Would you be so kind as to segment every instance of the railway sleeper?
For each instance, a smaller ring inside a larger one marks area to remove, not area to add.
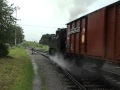
[[[75,85],[74,82],[66,82],[66,85]]]
[[[66,78],[66,79],[63,80],[66,82],[73,82],[71,80]]]
[[[68,89],[75,90],[81,90],[76,86],[67,86]]]
[[[92,88],[103,88],[107,86],[104,85],[84,85],[84,87],[86,87],[89,88],[87,87]],[[111,87],[106,87],[109,88]]]

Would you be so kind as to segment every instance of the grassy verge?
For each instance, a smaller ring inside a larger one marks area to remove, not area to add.
[[[10,49],[10,53],[8,57],[6,58],[0,58],[0,90],[32,90],[32,83],[33,73],[32,64],[31,64],[29,56],[27,54],[24,49],[20,48],[12,48],[14,49]]]
[[[38,72],[41,79],[42,85],[40,90],[47,90],[46,85],[45,78],[41,67],[40,66]]]

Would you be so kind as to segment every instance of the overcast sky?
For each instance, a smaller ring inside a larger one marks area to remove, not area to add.
[[[19,6],[20,8],[20,10],[17,10],[17,19],[19,19],[19,21],[17,23],[23,28],[25,37],[25,40],[32,41],[39,41],[42,35],[47,33],[49,34],[56,33],[54,32],[58,29],[56,28],[63,28],[67,26],[65,24],[72,20],[73,20],[88,12],[90,12],[94,10],[107,5],[114,2],[119,1],[117,0],[8,0],[9,2],[9,4],[14,4],[14,6]],[[14,15],[15,17],[15,14]]]

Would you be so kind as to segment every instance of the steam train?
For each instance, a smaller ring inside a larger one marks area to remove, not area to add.
[[[94,75],[97,75],[103,78],[113,84],[120,87],[120,1],[114,3],[104,7],[91,13],[85,15],[79,18],[68,23],[67,24],[67,28],[62,28],[57,30],[56,32],[57,33],[52,35],[49,41],[50,41],[49,52],[50,54],[54,54],[56,52],[62,53],[65,57],[69,57],[69,59],[74,58],[77,64],[75,65],[79,65],[82,69],[91,73]]]

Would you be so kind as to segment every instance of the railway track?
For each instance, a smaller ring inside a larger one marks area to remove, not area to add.
[[[68,88],[68,89],[73,90],[119,90],[119,89],[114,87],[111,85],[110,84],[110,83],[104,81],[97,78],[96,77],[92,78],[86,77],[88,78],[82,77],[78,79],[79,78],[75,79],[77,78],[71,74],[71,73],[66,70],[62,69],[64,68],[58,67],[60,69],[58,70],[62,75],[63,73],[62,77],[63,77],[66,84]]]
[[[109,83],[104,81],[97,78],[96,77],[92,78],[88,76],[87,78],[85,77],[81,77],[78,79],[79,78],[76,79],[71,73],[59,66],[54,62],[51,60],[51,64],[57,67],[57,71],[61,74],[60,75],[63,79],[65,83],[65,84],[69,90],[119,90],[119,89],[114,87]],[[44,56],[49,59],[49,58],[45,53],[41,53],[41,52],[37,50],[36,52],[43,55]]]
[[[59,68],[60,73],[64,74],[63,75],[62,77],[63,77],[66,84],[69,89],[76,90],[88,90],[86,89],[85,89],[83,85],[76,80],[69,72],[60,67]]]

